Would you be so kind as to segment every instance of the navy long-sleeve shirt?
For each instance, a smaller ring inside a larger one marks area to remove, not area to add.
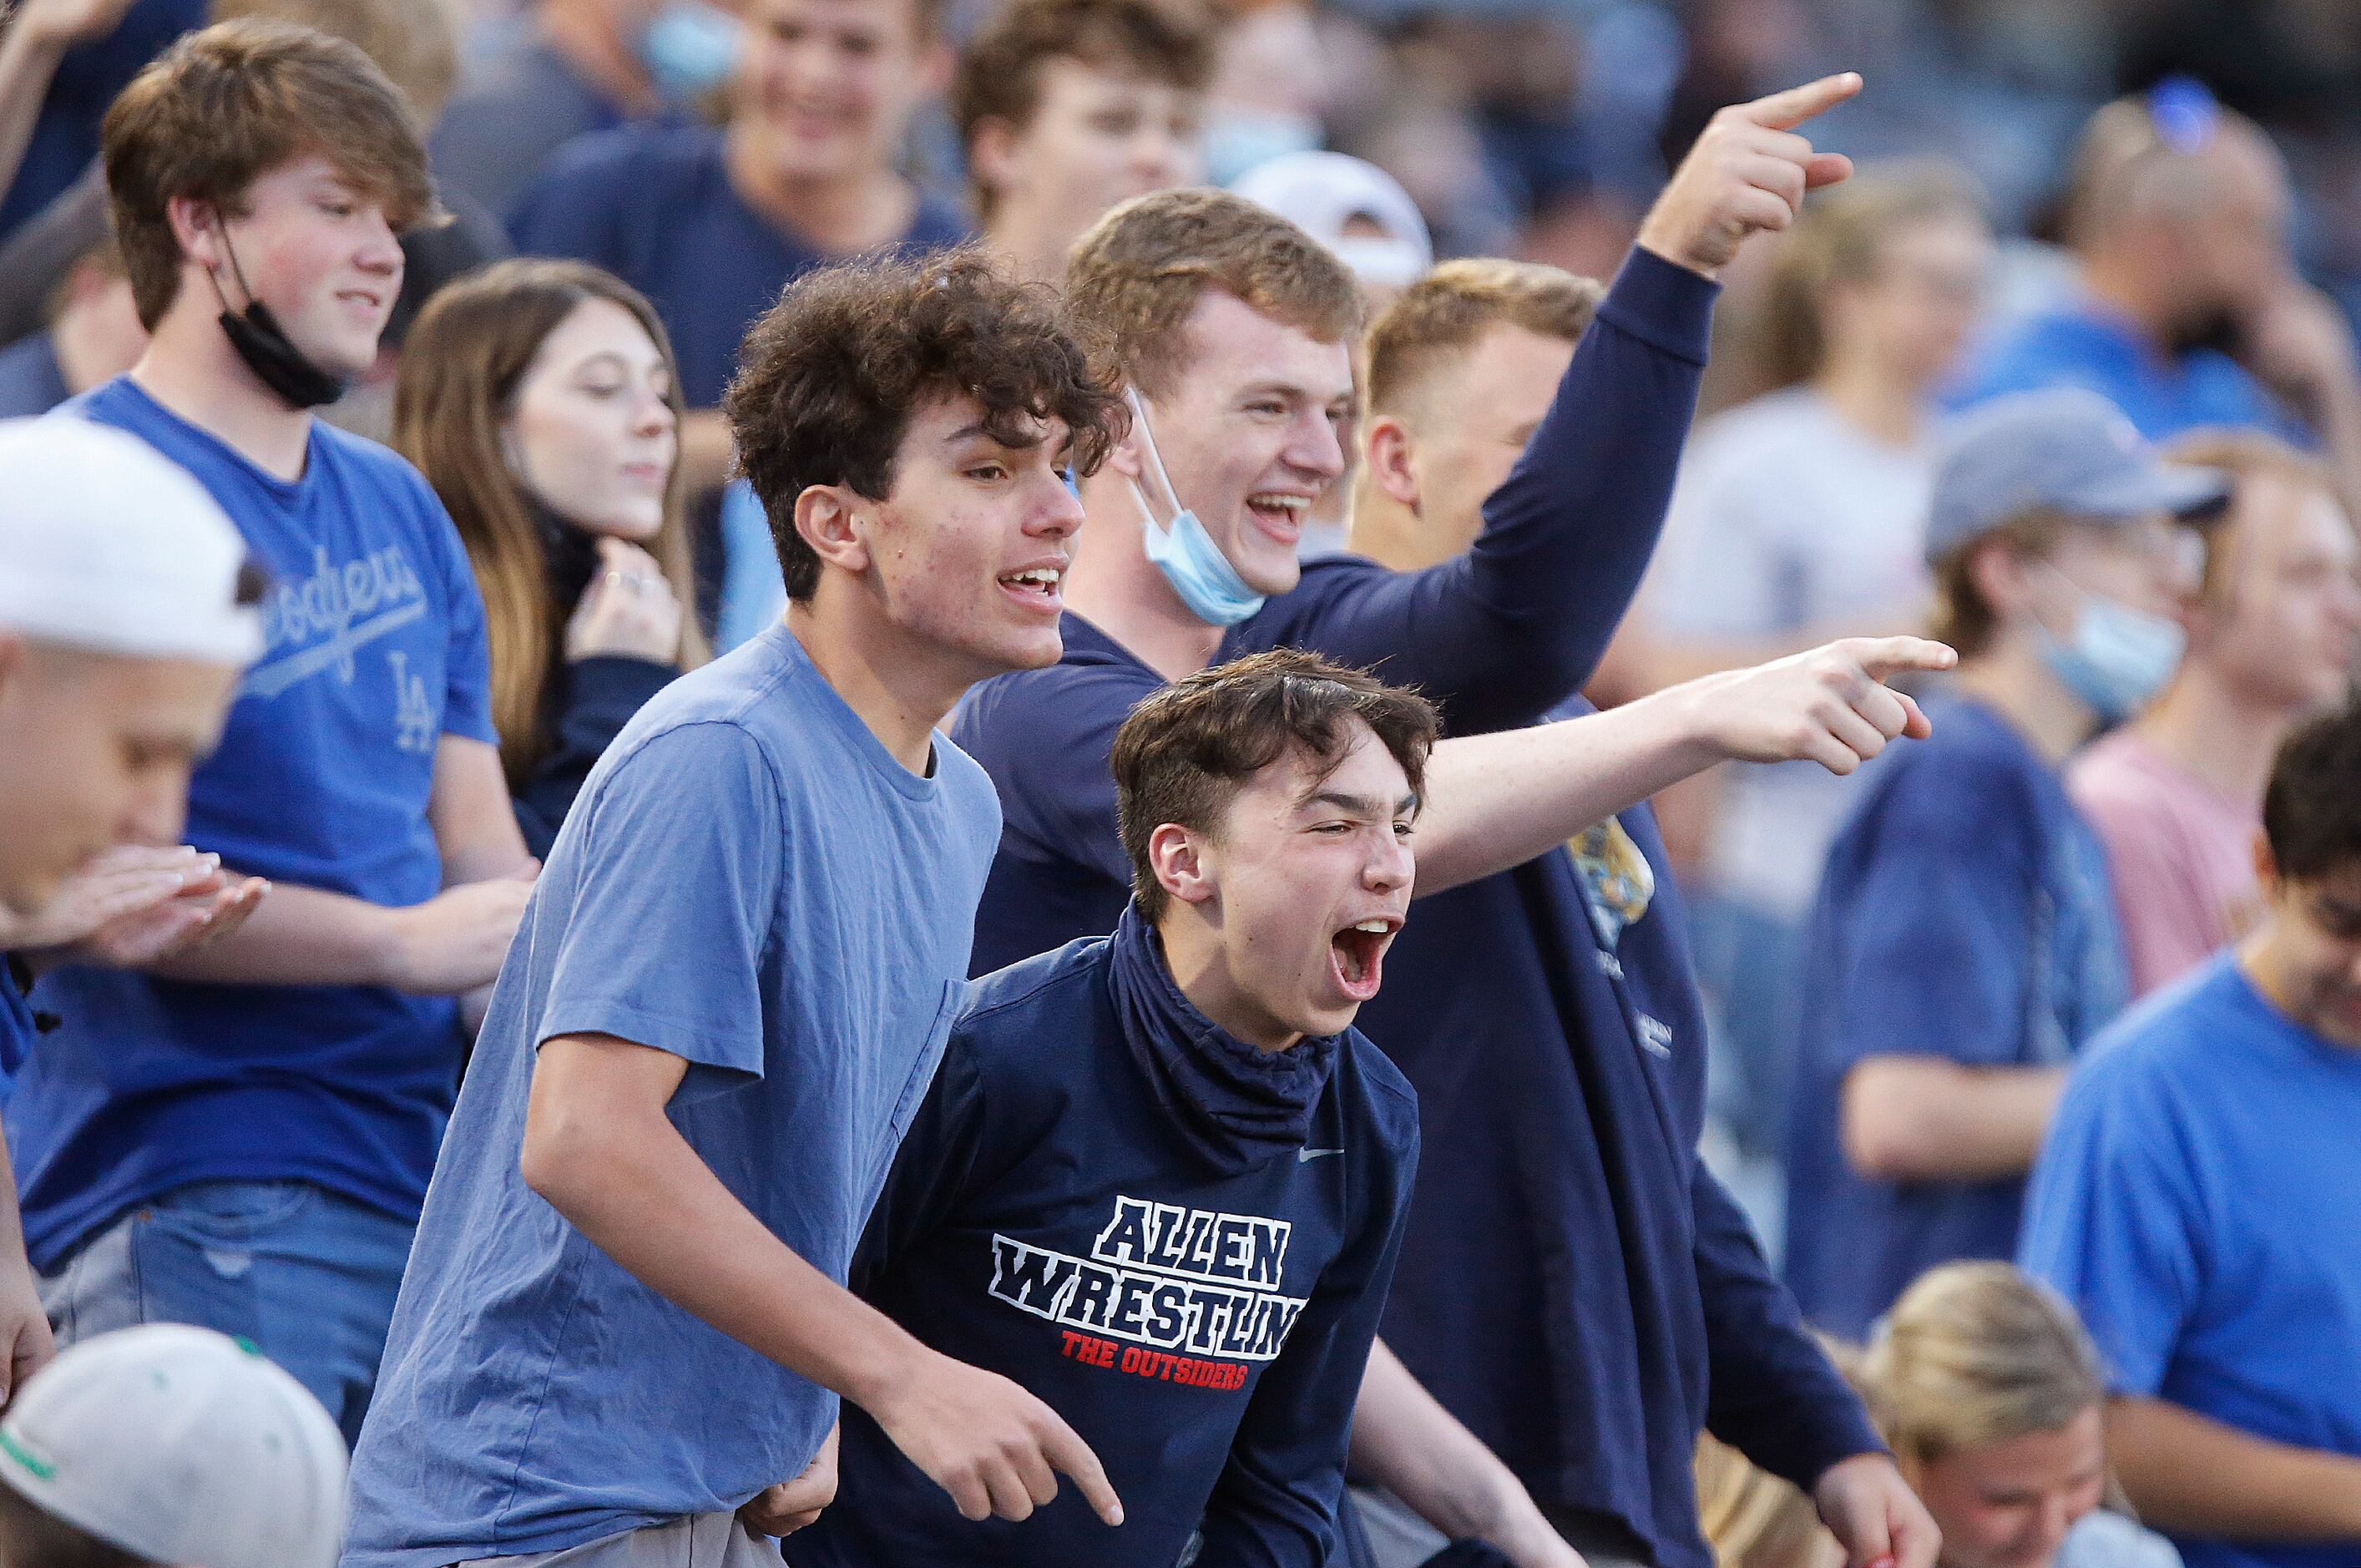
[[[671,664],[624,655],[599,655],[565,663],[553,673],[549,703],[554,715],[553,743],[511,800],[529,853],[546,861],[558,831],[594,765],[631,718],[680,672]]]
[[[1102,1524],[1070,1483],[1029,1520],[972,1522],[856,1408],[843,1408],[838,1502],[784,1548],[796,1568],[1168,1568],[1202,1528],[1201,1568],[1311,1567],[1330,1562],[1351,1416],[1398,1246],[1419,1141],[1415,1099],[1387,1058],[1351,1030],[1339,1039],[1300,1146],[1265,1147],[1218,1170],[1180,1136],[1126,1036],[1135,1019],[1117,1002],[1117,938],[1073,944],[982,981],[897,1157],[853,1267],[853,1287],[930,1347],[1011,1377],[1053,1407],[1096,1453],[1126,1509],[1121,1528]],[[1185,1006],[1164,1025],[1201,1032],[1212,1025]]]
[[[1471,733],[1529,723],[1579,685],[1593,672],[1641,579],[1663,523],[1707,352],[1715,284],[1644,250],[1632,251],[1576,349],[1548,411],[1508,479],[1486,500],[1484,527],[1468,553],[1419,572],[1397,573],[1360,557],[1332,557],[1306,565],[1301,584],[1224,633],[1215,663],[1277,647],[1306,647],[1419,689],[1441,706],[1453,732]],[[972,973],[984,973],[1080,937],[1109,932],[1127,896],[1129,871],[1115,831],[1115,789],[1105,763],[1120,722],[1163,678],[1079,617],[1067,616],[1061,663],[995,678],[972,691],[955,719],[954,739],[991,772],[1006,809],[1002,845],[981,910]]]
[[[1859,1405],[1804,1331],[1791,1297],[1769,1272],[1744,1217],[1695,1153],[1705,1104],[1705,1029],[1678,903],[1652,816],[1643,806],[1621,814],[1620,835],[1596,833],[1519,868],[1420,900],[1387,957],[1383,987],[1360,1021],[1418,1089],[1427,1149],[1383,1334],[1411,1371],[1547,1504],[1618,1520],[1662,1568],[1707,1568],[1712,1558],[1698,1533],[1691,1461],[1697,1431],[1707,1427],[1768,1469],[1806,1486],[1834,1460],[1880,1447]]]

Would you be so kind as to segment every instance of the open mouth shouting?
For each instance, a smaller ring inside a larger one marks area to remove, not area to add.
[[[1260,528],[1277,541],[1291,547],[1301,540],[1305,519],[1315,498],[1310,495],[1268,491],[1254,493],[1246,498],[1246,508]]]
[[[1382,916],[1362,920],[1334,933],[1329,949],[1332,974],[1341,992],[1356,1003],[1371,1001],[1379,991],[1383,955],[1402,924],[1399,917]]]

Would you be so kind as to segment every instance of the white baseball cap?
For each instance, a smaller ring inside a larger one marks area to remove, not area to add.
[[[143,1558],[189,1568],[335,1568],[343,1534],[346,1451],[340,1432],[321,1403],[296,1380],[247,1344],[210,1330],[178,1324],[150,1324],[100,1335],[70,1347],[28,1380],[0,1422],[0,1480],[52,1517]]]
[[[1283,154],[1257,164],[1233,182],[1233,192],[1292,221],[1340,259],[1363,284],[1400,288],[1414,282],[1433,266],[1433,253],[1430,232],[1414,201],[1393,176],[1367,160],[1331,151],[1311,150]],[[1346,235],[1346,225],[1358,218],[1378,228],[1379,236]]]
[[[189,660],[243,667],[262,650],[259,616],[236,603],[238,576],[247,554],[242,538],[211,495],[184,469],[129,433],[67,412],[0,422],[0,630],[112,654]]]

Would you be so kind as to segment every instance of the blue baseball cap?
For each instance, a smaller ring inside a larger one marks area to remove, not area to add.
[[[1976,407],[1952,422],[1939,455],[1927,522],[1925,552],[1933,563],[2004,522],[2036,510],[2054,511],[2098,524],[2128,521],[2160,512],[2189,523],[2218,518],[2231,498],[2232,479],[2222,470],[2167,463],[2108,400],[2086,389],[2059,388],[2009,394]]]

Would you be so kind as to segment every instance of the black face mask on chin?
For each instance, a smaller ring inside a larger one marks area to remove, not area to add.
[[[234,351],[260,381],[295,410],[306,410],[337,401],[346,389],[346,382],[317,367],[291,341],[267,305],[255,297],[247,284],[225,230],[220,231],[231,269],[248,302],[243,313],[232,312],[215,277],[207,272],[223,309],[218,320]]]

